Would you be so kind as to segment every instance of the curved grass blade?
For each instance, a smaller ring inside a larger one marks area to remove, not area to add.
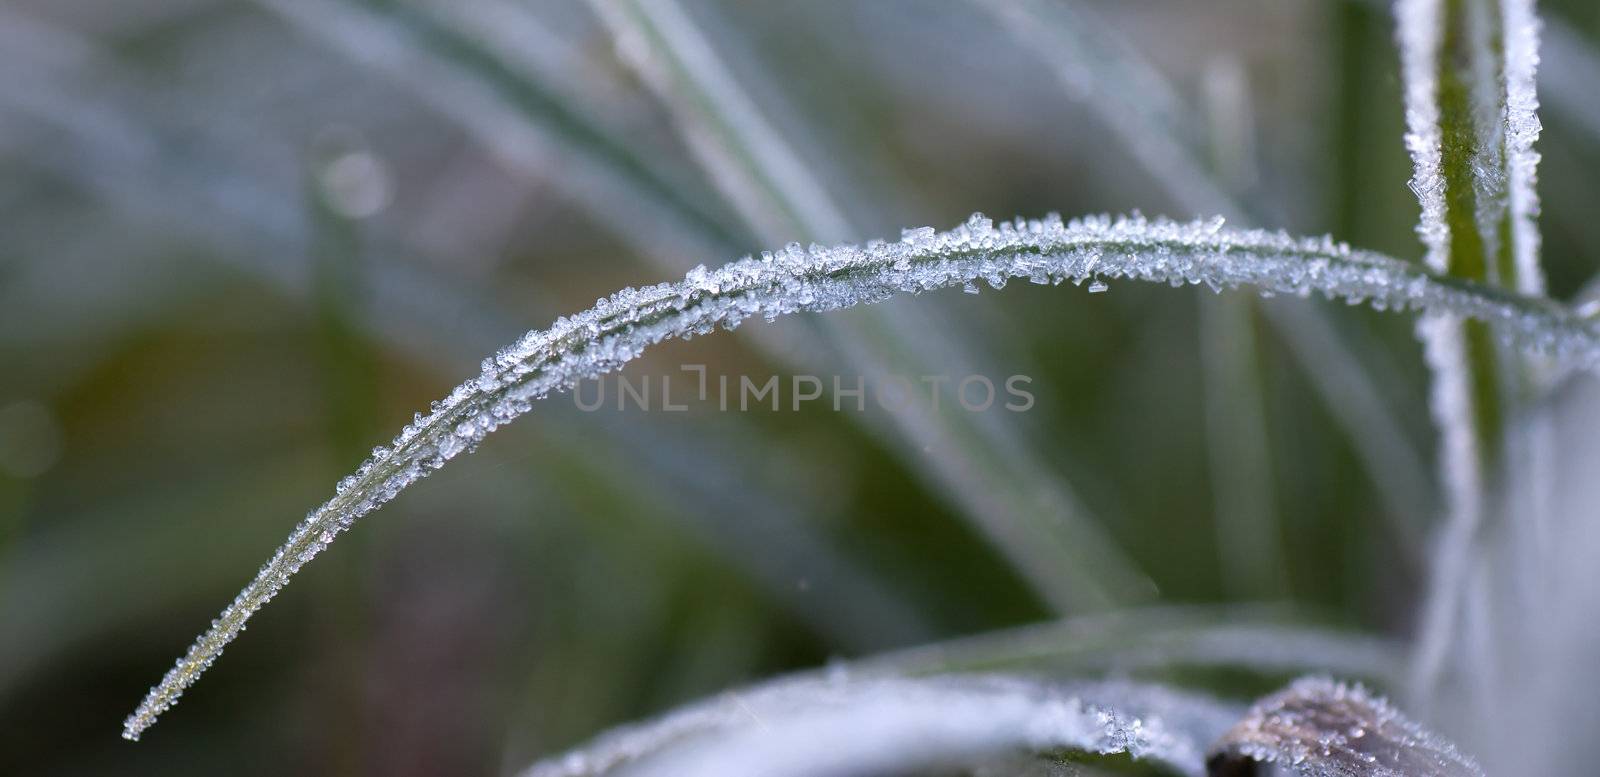
[[[1372,695],[1363,688],[1320,678],[1305,678],[1255,704],[1247,715],[1219,741],[1207,763],[1212,777],[1251,777],[1259,773],[1257,763],[1275,764],[1304,777],[1484,777],[1479,765],[1449,742],[1405,717],[1381,698]]]
[[[568,390],[580,380],[615,371],[656,343],[732,328],[754,315],[770,319],[798,312],[834,310],[882,301],[900,293],[918,293],[983,281],[999,287],[1010,277],[1041,284],[1120,278],[1181,285],[1252,286],[1267,294],[1322,295],[1385,310],[1419,310],[1480,319],[1529,349],[1590,363],[1600,362],[1600,328],[1552,304],[1437,275],[1381,255],[1358,251],[1328,239],[1295,238],[1280,232],[1223,230],[1219,223],[1097,217],[1063,223],[1058,216],[1000,224],[976,214],[966,224],[942,233],[929,228],[906,231],[900,241],[802,249],[799,245],[732,263],[712,272],[698,267],[683,281],[620,291],[586,311],[557,320],[550,329],[533,331],[483,364],[481,374],[457,387],[339,484],[332,499],[310,512],[271,559],[127,719],[123,735],[135,739],[191,685],[240,631],[253,613],[279,592],[292,575],[362,516],[379,507],[551,393]]]
[[[1054,755],[1069,751],[1106,755],[1126,753],[1135,758],[1160,763],[1191,777],[1204,775],[1203,751],[1240,713],[1232,704],[1154,686],[1117,683],[1064,683],[1010,676],[856,678],[844,669],[825,677],[784,680],[729,692],[642,724],[612,730],[582,748],[532,765],[522,777],[596,777],[607,774],[650,775],[840,775],[898,773],[923,767],[947,766],[1019,751]]]

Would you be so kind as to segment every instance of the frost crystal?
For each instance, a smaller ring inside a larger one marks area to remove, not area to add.
[[[1099,216],[1064,223],[1059,216],[994,224],[979,214],[952,231],[912,230],[896,243],[799,247],[737,261],[715,270],[696,271],[685,281],[621,290],[585,311],[558,319],[549,329],[532,331],[482,364],[482,374],[463,383],[340,483],[332,499],[309,513],[278,551],[125,722],[124,736],[135,739],[190,686],[255,612],[336,535],[454,457],[473,448],[485,435],[529,410],[538,399],[618,369],[655,343],[734,327],[750,317],[770,318],[805,311],[827,311],[994,278],[1018,278],[1041,284],[1078,283],[1097,277],[1225,288],[1250,285],[1265,293],[1322,296],[1394,310],[1422,310],[1480,319],[1526,347],[1590,364],[1600,362],[1600,329],[1555,306],[1448,279],[1381,255],[1358,251],[1326,238],[1296,238],[1278,231],[1221,229],[1215,221],[1180,222]]]

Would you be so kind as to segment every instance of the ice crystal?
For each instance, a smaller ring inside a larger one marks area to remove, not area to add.
[[[965,284],[995,275],[1050,285],[1099,277],[1218,288],[1253,286],[1264,293],[1322,296],[1392,310],[1422,310],[1483,320],[1525,347],[1590,364],[1600,362],[1600,327],[1552,305],[1448,278],[1325,238],[1295,238],[1283,232],[1223,229],[1214,221],[1179,222],[1139,217],[1090,217],[1066,223],[1058,216],[994,224],[979,213],[954,230],[908,230],[898,242],[788,248],[693,274],[683,281],[621,290],[583,312],[558,319],[549,329],[532,331],[482,364],[481,374],[460,385],[339,484],[332,499],[310,512],[253,580],[198,639],[126,721],[124,736],[136,739],[212,663],[255,611],[277,594],[295,572],[356,521],[532,407],[540,398],[618,369],[655,343],[735,327],[750,317],[770,318],[805,311],[826,311]]]

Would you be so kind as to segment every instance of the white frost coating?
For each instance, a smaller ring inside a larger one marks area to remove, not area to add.
[[[729,693],[686,707],[651,722],[615,729],[582,748],[532,765],[522,777],[592,777],[612,773],[630,776],[769,777],[877,774],[964,762],[988,756],[1067,749],[1103,754],[1123,753],[1164,763],[1186,775],[1204,775],[1204,749],[1238,718],[1242,709],[1209,699],[1154,687],[1120,683],[1069,684],[1009,676],[968,676],[925,678],[888,677],[857,679],[842,670],[824,678],[781,681]]]
[[[1408,184],[1418,198],[1423,211],[1416,230],[1427,250],[1425,262],[1434,272],[1445,272],[1448,265],[1449,233],[1446,221],[1445,185],[1441,170],[1442,155],[1437,70],[1442,24],[1442,0],[1397,0],[1395,8],[1404,90],[1404,100],[1407,128],[1405,143],[1414,163],[1414,173]]]
[[[481,375],[464,383],[405,428],[389,447],[378,447],[357,472],[341,481],[332,499],[311,512],[270,560],[125,722],[124,736],[135,739],[210,665],[255,611],[273,597],[296,571],[357,520],[530,408],[535,401],[621,367],[652,344],[735,327],[746,318],[838,309],[982,280],[997,288],[1013,277],[1041,284],[1124,278],[1183,285],[1206,284],[1215,290],[1250,284],[1265,294],[1322,295],[1376,308],[1448,313],[1483,320],[1524,347],[1591,364],[1600,363],[1600,324],[1579,320],[1561,308],[1429,273],[1402,262],[1324,238],[1295,238],[1283,232],[1223,229],[1221,220],[1182,222],[1101,216],[1064,223],[1059,216],[999,224],[977,213],[960,227],[941,233],[930,227],[905,231],[899,241],[803,248],[798,244],[738,261],[713,271],[698,266],[681,282],[621,290],[582,313],[558,319],[550,329],[532,331],[484,363]]]
[[[1537,224],[1540,208],[1537,192],[1537,167],[1541,157],[1534,147],[1543,127],[1538,116],[1539,101],[1536,88],[1540,25],[1531,0],[1501,0],[1505,61],[1505,153],[1509,179],[1509,199],[1512,248],[1517,275],[1517,292],[1534,296],[1543,293],[1545,284],[1540,259],[1540,236]]]

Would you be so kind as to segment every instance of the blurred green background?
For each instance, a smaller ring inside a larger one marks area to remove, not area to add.
[[[745,681],[878,651],[1109,607],[1267,601],[1342,627],[1398,636],[1409,631],[1432,487],[1412,481],[1413,502],[1387,500],[1303,363],[1253,300],[1216,317],[1212,294],[1120,283],[1105,294],[1021,284],[975,296],[948,291],[886,305],[939,321],[950,375],[1031,376],[1031,411],[975,415],[1071,492],[1149,586],[1118,589],[1099,606],[1061,607],[989,539],[921,447],[876,412],[789,411],[579,412],[567,396],[550,401],[368,520],[309,567],[140,745],[116,737],[122,716],[312,506],[377,445],[515,337],[620,287],[669,279],[682,251],[626,198],[609,201],[551,105],[579,105],[615,145],[659,168],[671,191],[743,252],[778,246],[753,238],[696,166],[669,113],[618,54],[610,33],[581,2],[230,2],[226,0],[7,0],[0,8],[0,774],[471,774],[511,772],[606,728]],[[1115,125],[984,9],[956,1],[695,2],[685,6],[731,72],[867,237],[896,237],[901,226],[956,224],[976,209],[997,217],[1130,211],[1193,217]],[[1390,19],[1365,2],[1088,2],[1096,23],[1149,59],[1195,112],[1184,116],[1222,149],[1219,175],[1263,224],[1418,257]],[[1595,271],[1600,128],[1588,70],[1600,9],[1582,0],[1541,3],[1568,38],[1546,52],[1545,77],[1566,79],[1566,103],[1546,84],[1542,218],[1552,293],[1571,299]],[[1366,376],[1426,475],[1432,467],[1424,372],[1408,318],[1317,303],[1349,344]],[[625,374],[680,377],[679,364],[707,364],[711,375],[793,375],[753,330],[797,333],[807,322],[785,321],[657,348]],[[1240,500],[1259,507],[1252,541],[1240,544],[1227,519]],[[1242,331],[1248,358],[1219,380],[1212,362]],[[737,254],[686,257],[714,267]]]

